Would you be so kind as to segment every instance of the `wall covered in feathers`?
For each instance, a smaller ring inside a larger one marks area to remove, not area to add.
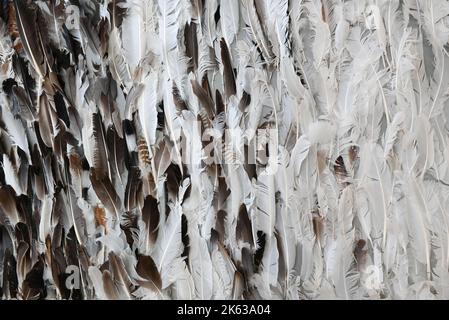
[[[9,299],[449,299],[449,1],[443,0],[108,0],[48,1],[0,0],[0,298]]]

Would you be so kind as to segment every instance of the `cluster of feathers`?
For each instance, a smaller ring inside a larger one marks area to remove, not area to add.
[[[443,0],[194,0],[0,0],[0,298],[9,299],[449,299],[449,1]],[[275,132],[277,144],[264,147],[270,162],[252,154],[259,130]]]

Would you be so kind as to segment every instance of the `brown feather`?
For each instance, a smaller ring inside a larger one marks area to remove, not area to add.
[[[109,252],[109,258],[110,268],[112,272],[113,277],[116,283],[118,283],[121,289],[126,291],[126,295],[129,297],[132,297],[131,293],[135,290],[134,286],[129,275],[125,268],[125,266],[121,258],[113,252]]]
[[[225,238],[225,222],[227,214],[228,213],[224,210],[219,210],[217,213],[216,221],[215,225],[215,229],[218,235],[218,240],[223,243],[223,242]]]
[[[112,212],[118,217],[120,216],[121,208],[121,201],[115,190],[113,185],[107,176],[103,176],[97,172],[97,169],[91,167],[90,175],[90,179],[94,190],[100,200],[108,211]]]
[[[279,267],[278,272],[278,277],[280,282],[284,285],[285,285],[289,275],[288,274],[289,271],[288,266],[286,263],[286,259],[285,254],[286,254],[282,239],[279,233],[280,232],[275,232],[275,236],[277,241],[277,246],[279,254],[278,263]]]
[[[201,105],[206,111],[211,120],[214,116],[215,112],[214,107],[214,101],[211,99],[206,90],[203,89],[197,81],[192,79],[191,82],[193,92],[197,97]]]
[[[5,298],[11,298],[16,299],[18,294],[18,280],[16,268],[17,264],[14,256],[11,252],[9,248],[6,248],[4,255],[3,261],[0,262],[3,264],[3,280],[2,284],[3,296]]]
[[[55,135],[54,128],[54,123],[58,121],[57,115],[51,106],[45,93],[42,93],[39,99],[39,110],[38,112],[39,130],[43,143],[49,148],[52,148]]]
[[[255,272],[258,272],[258,270],[261,264],[265,250],[266,242],[266,234],[262,231],[258,230],[260,231],[257,231],[257,248],[254,255]]]
[[[93,149],[93,167],[96,169],[96,173],[100,175],[106,175],[110,176],[109,173],[110,172],[107,151],[106,139],[104,130],[103,125],[100,114],[94,113],[92,116],[93,136],[94,140]]]
[[[209,82],[207,75],[206,73],[205,75],[203,75],[201,82],[201,87],[205,90],[207,94],[210,98],[211,99],[213,99]]]
[[[16,15],[16,11],[13,2],[9,2],[8,5],[8,31],[14,44],[14,48],[17,53],[19,53],[23,50],[23,46],[21,41],[20,39],[20,35],[17,26]]]
[[[173,82],[172,89],[173,101],[176,107],[178,113],[180,113],[184,110],[188,110],[188,108],[180,93],[178,88],[175,83],[176,82]]]
[[[171,162],[171,158],[172,156],[170,150],[165,141],[166,140],[161,140],[157,148],[157,152],[155,153],[154,162],[155,160],[156,172],[157,176],[161,176],[165,173]]]
[[[0,186],[0,219],[3,220],[2,216],[4,215],[11,223],[15,221],[19,222],[20,220],[19,211],[18,213],[15,197],[15,192],[13,188],[8,185]]]
[[[40,298],[44,298],[45,294],[45,285],[43,279],[44,267],[44,263],[42,257],[40,256],[38,261],[34,265],[31,270],[27,273],[26,277],[22,285],[22,291],[21,295],[24,300],[36,300]]]
[[[125,209],[126,211],[130,211],[136,208],[137,204],[137,193],[141,182],[139,178],[140,176],[140,170],[137,168],[131,168],[128,174],[128,179],[125,191]]]
[[[250,244],[254,247],[253,235],[251,223],[245,204],[241,204],[238,217],[236,229],[236,235],[237,241],[242,241]]]
[[[69,168],[70,174],[71,186],[75,193],[78,197],[81,196],[83,186],[82,185],[82,178],[83,170],[82,161],[77,153],[72,151],[69,155]]]
[[[29,97],[25,89],[22,87],[16,85],[12,87],[12,91],[19,104],[21,115],[21,117],[28,121],[33,122],[36,118],[36,112],[35,108],[31,102]]]
[[[241,112],[244,112],[251,102],[251,98],[250,94],[249,94],[245,91],[243,91],[241,100],[240,101],[238,106]]]
[[[366,243],[366,241],[362,239],[360,239],[357,243],[355,248],[354,251],[354,257],[356,258],[357,266],[358,270],[361,271],[365,265],[367,260],[368,252],[368,251],[369,250],[365,249]]]
[[[111,274],[108,270],[104,270],[102,274],[102,276],[104,291],[106,295],[109,300],[118,300],[119,298],[116,286],[115,287],[114,281]]]
[[[338,181],[343,185],[345,186],[348,184],[346,180],[348,176],[348,175],[343,158],[344,157],[340,156],[336,159],[334,166],[334,171]]]
[[[99,206],[95,206],[94,209],[95,223],[96,227],[101,226],[103,226],[105,229],[105,233],[107,233],[106,226],[106,216],[105,209]]]
[[[190,23],[186,23],[184,30],[184,37],[186,50],[186,54],[190,59],[190,66],[188,71],[187,72],[191,71],[195,72],[198,68],[198,52],[197,29],[197,24],[192,22]]]
[[[140,137],[137,142],[138,154],[140,164],[141,168],[149,167],[151,164],[150,152],[149,151],[148,146],[144,137]]]
[[[46,75],[45,58],[41,45],[38,23],[37,24],[38,6],[32,2],[20,0],[14,0],[16,15],[17,28],[18,28],[22,44],[29,59],[36,70],[42,77]]]
[[[221,93],[217,90],[216,91],[216,103],[216,114],[219,114],[225,111],[225,108]]]
[[[245,283],[243,275],[238,271],[236,271],[234,275],[233,287],[232,292],[232,300],[240,300],[243,294],[245,286]]]
[[[111,164],[112,169],[115,172],[114,177],[115,175],[124,187],[125,183],[122,179],[125,171],[125,155],[126,147],[125,140],[119,136],[114,128],[109,128],[107,131],[106,140],[109,151],[108,158]]]
[[[142,209],[142,219],[145,223],[147,228],[148,236],[148,240],[149,238],[151,244],[155,243],[158,233],[158,229],[160,218],[160,214],[158,208],[158,204],[156,199],[149,194],[145,199],[143,208]]]
[[[152,290],[157,291],[161,290],[162,286],[162,280],[157,267],[153,260],[150,256],[141,255],[138,259],[136,270],[138,275],[147,281],[138,281],[139,284],[144,287]]]
[[[233,70],[231,56],[229,51],[228,46],[224,38],[222,38],[220,42],[221,52],[221,56],[223,67],[223,75],[225,94],[225,98],[228,99],[232,96],[236,94],[236,86],[234,72]]]

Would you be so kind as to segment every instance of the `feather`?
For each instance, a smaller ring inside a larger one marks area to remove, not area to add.
[[[134,169],[129,172],[128,176],[128,180],[126,186],[125,192],[124,203],[125,210],[129,212],[130,211],[134,210],[137,206],[138,202],[138,196],[139,180],[140,174],[139,170],[134,168]]]
[[[131,294],[134,288],[134,286],[128,273],[125,268],[125,266],[121,258],[111,251],[109,254],[109,262],[111,266],[112,272],[113,277],[116,284],[121,292],[121,296],[126,297],[126,299],[131,299],[132,295]]]
[[[194,94],[197,96],[202,106],[205,110],[209,118],[212,119],[215,113],[214,102],[210,96],[208,95],[207,91],[202,88],[195,80],[191,80],[191,83]]]
[[[245,19],[246,24],[250,26],[250,35],[255,38],[255,41],[262,53],[262,55],[267,63],[270,64],[272,63],[275,57],[272,51],[271,45],[268,40],[257,12],[256,6],[254,4],[255,0],[246,0],[242,2],[246,10],[246,14]]]
[[[168,79],[172,81],[174,75],[172,70],[173,68],[171,60],[171,56],[176,48],[177,44],[176,42],[179,25],[179,21],[180,9],[179,0],[171,0],[167,1],[163,0],[159,0],[158,2],[160,13],[160,19],[159,36],[162,43],[162,54],[164,61],[166,70],[168,74]]]
[[[235,271],[234,277],[232,293],[232,300],[239,300],[242,295],[243,295],[244,289],[244,280],[242,274],[237,271],[236,273]]]
[[[91,168],[90,173],[90,179],[93,188],[96,194],[108,211],[114,214],[116,218],[120,217],[122,208],[121,201],[114,188],[111,182],[107,176],[102,176],[95,168]]]
[[[19,119],[14,117],[8,106],[3,106],[1,112],[1,116],[3,121],[8,124],[7,131],[16,146],[17,145],[27,156],[28,160],[31,160],[29,148],[28,146],[26,133],[22,123]]]
[[[253,217],[254,229],[262,231],[270,237],[273,235],[276,215],[275,196],[275,190],[274,179],[273,175],[263,175],[258,178],[257,184],[256,182],[254,186],[257,193],[257,210]]]
[[[90,280],[91,280],[95,289],[95,292],[98,299],[104,300],[108,299],[108,297],[103,286],[102,273],[97,267],[91,266],[90,266],[88,271]]]
[[[449,216],[447,210],[449,187],[449,108],[448,1],[400,1],[284,0],[157,0],[59,1],[3,0],[0,11],[0,299],[353,299],[449,299]]]
[[[19,179],[19,172],[20,162],[19,164],[15,163],[15,159],[13,158],[14,163],[12,162],[6,154],[3,155],[2,164],[3,170],[5,173],[5,177],[4,177],[6,184],[10,185],[13,189],[14,190],[19,194],[25,193],[22,189]]]
[[[184,36],[186,48],[186,54],[191,60],[190,64],[194,64],[193,65],[191,69],[195,72],[198,68],[198,51],[197,28],[197,24],[193,23],[187,23],[185,27],[184,28]]]
[[[92,131],[93,145],[92,152],[93,150],[92,161],[91,166],[96,169],[98,174],[102,175],[106,175],[109,177],[111,177],[110,165],[108,159],[108,152],[106,142],[106,136],[101,118],[100,114],[92,114]]]
[[[156,106],[157,100],[156,92],[158,84],[157,74],[152,73],[144,82],[145,87],[143,92],[141,98],[138,109],[140,122],[143,129],[144,135],[148,146],[151,146],[155,144],[156,140],[157,114]]]
[[[181,233],[181,221],[180,208],[174,207],[165,222],[161,225],[154,255],[154,260],[158,269],[161,273],[162,283],[162,288],[164,289],[174,280],[170,280],[167,271],[170,270],[170,265],[175,263],[176,259],[181,256],[183,248]]]
[[[237,234],[236,237],[237,241],[242,241],[250,244],[254,246],[253,240],[254,240],[253,236],[253,232],[250,219],[249,218],[245,205],[242,204],[240,207],[237,223],[236,230]]]
[[[146,288],[159,292],[162,288],[162,282],[161,277],[157,268],[151,256],[145,256],[143,255],[139,257],[137,264],[136,269],[137,274],[145,280],[138,280],[138,283]]]
[[[115,184],[114,184],[119,193],[122,194],[124,193],[125,184],[125,180],[127,179],[128,172],[123,161],[125,157],[126,148],[124,139],[120,138],[115,130],[109,128],[106,134],[106,139],[108,147],[108,159],[110,163],[111,173],[116,179],[113,178]]]
[[[102,274],[102,283],[105,295],[106,296],[108,300],[119,300],[119,294],[117,291],[117,289],[111,274],[109,270],[104,270]]]
[[[191,271],[195,287],[197,297],[202,300],[207,300],[211,299],[213,287],[212,272],[213,268],[211,258],[207,246],[206,240],[201,236],[197,230],[190,228],[189,237],[190,241],[189,260],[190,264],[189,267]]]
[[[34,69],[41,78],[46,74],[45,54],[41,45],[41,37],[37,23],[37,15],[38,7],[33,3],[29,3],[22,1],[15,0],[14,2],[18,28],[23,47],[27,55],[31,62]]]
[[[122,45],[121,40],[119,36],[119,32],[118,28],[114,27],[109,35],[108,48],[108,54],[110,66],[111,74],[113,78],[121,85],[128,89],[131,78],[131,72],[129,67],[122,52]]]
[[[221,26],[223,36],[227,44],[232,45],[235,38],[239,31],[239,22],[240,18],[239,7],[239,3],[235,2],[223,1],[220,6]]]
[[[228,46],[224,38],[222,38],[220,42],[221,53],[221,57],[223,66],[223,78],[225,89],[225,99],[229,99],[231,96],[236,94],[236,89],[235,78],[233,69],[232,65],[231,56],[229,51]]]
[[[27,274],[25,279],[22,284],[22,290],[21,295],[24,300],[36,300],[45,297],[45,288],[43,280],[44,264],[41,257],[33,266],[31,270]]]
[[[46,243],[47,236],[50,236],[52,232],[52,224],[53,204],[54,204],[53,200],[49,197],[47,197],[42,203],[40,220],[39,227],[39,239],[42,243]]]
[[[9,186],[0,186],[0,196],[2,200],[0,203],[0,207],[2,215],[6,216],[7,219],[12,226],[15,226],[21,220],[16,206],[14,189]]]
[[[146,232],[148,235],[148,239],[150,244],[154,244],[157,238],[160,218],[158,207],[157,200],[150,195],[145,198],[144,204],[142,210],[142,219],[146,225]]]
[[[391,152],[398,135],[398,133],[404,120],[405,115],[401,112],[399,112],[394,115],[392,122],[386,130],[385,139],[384,156],[387,157],[390,153]]]

